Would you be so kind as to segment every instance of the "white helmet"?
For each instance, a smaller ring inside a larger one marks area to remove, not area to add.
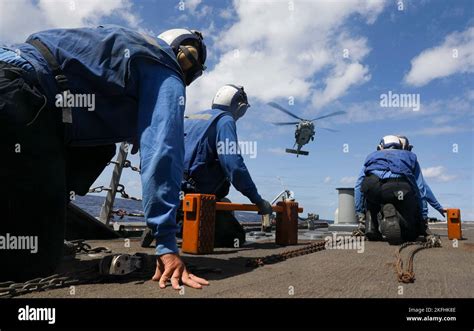
[[[157,37],[161,39],[167,43],[172,49],[177,57],[182,52],[188,60],[192,63],[192,67],[184,73],[185,75],[185,81],[186,85],[190,85],[193,81],[199,77],[206,68],[204,64],[206,60],[207,54],[206,46],[203,40],[202,34],[198,30],[176,29],[172,29],[164,32]],[[198,52],[198,60],[192,55],[188,49],[183,46],[192,46],[196,48]]]
[[[220,88],[216,94],[212,102],[212,107],[213,109],[217,108],[231,113],[235,120],[237,120],[244,115],[246,111],[250,106],[248,102],[247,96],[242,86],[227,84]]]
[[[401,142],[403,151],[404,150],[411,151],[413,147],[414,146],[410,145],[408,138],[405,136],[397,135],[399,136],[397,136]]]
[[[378,146],[377,145],[377,150],[392,149],[403,149],[402,143],[398,136],[394,135],[387,135],[382,138]]]

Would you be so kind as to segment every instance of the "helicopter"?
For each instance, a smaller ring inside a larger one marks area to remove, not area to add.
[[[310,120],[301,118],[291,112],[280,105],[274,102],[269,102],[268,105],[285,113],[294,118],[299,120],[295,122],[274,122],[273,124],[278,126],[291,125],[296,125],[295,136],[295,143],[293,149],[288,149],[284,150],[288,153],[299,155],[309,155],[309,152],[301,150],[301,148],[310,141],[314,141],[315,129],[314,121],[334,116],[341,115],[347,113],[344,111],[339,111],[329,114],[321,116],[315,118]],[[339,131],[327,128],[320,127],[318,128],[333,132],[337,132]],[[297,146],[296,150],[294,148]]]

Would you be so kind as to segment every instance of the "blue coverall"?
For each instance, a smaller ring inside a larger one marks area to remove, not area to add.
[[[416,181],[416,187],[411,187],[418,193],[421,215],[425,220],[428,215],[428,210],[427,203],[428,203],[439,212],[444,215],[443,207],[441,205],[434,196],[430,188],[424,179],[418,162],[416,162],[413,174]],[[367,174],[365,165],[359,175],[355,185],[355,197],[356,213],[365,213],[365,199],[364,194],[361,190],[361,184]],[[375,175],[381,179],[394,178],[399,178],[403,175],[394,173],[387,169],[386,171],[378,170],[373,170],[368,173]]]
[[[138,137],[140,142],[141,177],[142,184],[144,213],[147,223],[154,231],[157,241],[156,254],[178,253],[175,234],[178,230],[175,215],[180,202],[179,193],[183,170],[184,145],[183,140],[183,120],[185,105],[185,84],[178,73],[167,66],[143,57],[138,57],[131,66],[130,77],[126,90],[132,100],[137,100],[136,119],[128,124],[122,118],[131,115],[118,112],[114,113],[107,109],[96,108],[97,115],[101,114],[110,120],[100,128],[101,121],[91,117],[94,114],[76,113],[80,116],[87,116],[75,122],[77,129],[71,144],[78,143],[86,147],[88,142],[81,141],[80,132],[87,133],[89,126],[98,133],[104,131],[104,143],[122,141],[123,136],[132,139]],[[24,56],[28,55],[30,59],[42,57],[28,44],[19,44],[23,52],[20,56],[11,49],[0,48],[0,60],[20,67],[30,72],[34,70],[46,70],[44,61],[28,62]],[[109,41],[112,33],[122,33],[124,28],[104,30]],[[80,56],[87,56],[87,52],[79,50],[81,55],[71,54],[75,61],[80,61]],[[56,30],[46,31],[44,39],[49,41],[50,35],[56,36]],[[160,47],[170,54],[172,50],[161,42]],[[120,133],[120,138],[109,135],[112,130]],[[82,29],[88,34],[95,33],[90,29]],[[67,33],[67,30],[57,30],[60,34]],[[47,95],[49,100],[54,100],[54,95]],[[63,39],[65,43],[74,43],[74,41]],[[102,82],[96,81],[96,87],[100,87]],[[113,47],[122,47],[116,43]],[[130,46],[125,42],[123,47]],[[95,93],[95,90],[90,90],[89,93]],[[94,72],[103,68],[97,68]]]
[[[224,182],[230,183],[253,203],[256,204],[260,203],[262,199],[251,177],[240,153],[218,153],[217,149],[218,143],[238,144],[237,130],[235,121],[230,113],[217,109],[210,109],[196,114],[206,114],[215,115],[219,113],[225,113],[221,116],[207,121],[202,119],[185,119],[185,170],[191,169],[189,176],[196,182],[199,193],[215,194],[216,188]]]

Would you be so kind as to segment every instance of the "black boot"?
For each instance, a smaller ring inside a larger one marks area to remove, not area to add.
[[[381,234],[378,228],[378,224],[377,220],[373,220],[370,213],[369,210],[366,214],[365,227],[365,235],[369,241],[380,241],[383,239]]]
[[[384,238],[388,241],[390,245],[399,245],[402,241],[400,222],[400,216],[393,204],[385,204],[382,209],[383,214],[383,218],[381,222],[381,232]]]

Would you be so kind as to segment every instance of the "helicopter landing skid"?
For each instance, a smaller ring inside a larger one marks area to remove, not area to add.
[[[302,150],[298,151],[294,149],[288,149],[288,147],[285,151],[287,152],[285,153],[290,153],[300,155],[309,155],[309,152],[308,151],[304,151]]]

